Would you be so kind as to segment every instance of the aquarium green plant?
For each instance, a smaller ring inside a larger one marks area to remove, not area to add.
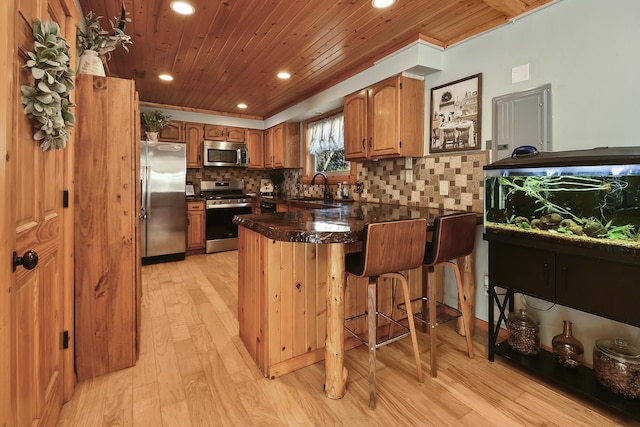
[[[533,198],[535,202],[541,205],[535,212],[554,212],[569,217],[579,224],[585,224],[585,219],[577,216],[572,212],[564,207],[556,204],[549,200],[549,196],[554,193],[565,192],[595,192],[602,191],[604,194],[600,207],[601,210],[607,206],[607,196],[612,193],[619,193],[627,187],[628,183],[619,179],[614,179],[606,180],[580,176],[528,176],[526,177],[500,177],[500,184],[508,189],[508,194],[512,194],[516,192],[522,192],[527,196]]]

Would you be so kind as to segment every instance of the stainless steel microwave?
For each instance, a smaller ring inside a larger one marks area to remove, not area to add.
[[[205,140],[203,144],[204,149],[203,158],[203,166],[226,167],[247,167],[247,162],[248,158],[247,151],[247,144],[237,142],[213,141]]]

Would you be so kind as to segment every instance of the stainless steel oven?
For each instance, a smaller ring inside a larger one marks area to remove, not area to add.
[[[203,158],[203,166],[228,167],[247,167],[248,158],[247,149],[247,144],[243,143],[219,141],[211,141],[205,140],[203,144],[204,149]]]
[[[206,216],[205,226],[206,230],[206,241],[205,252],[210,253],[238,249],[238,226],[232,222],[235,215],[248,214],[252,213],[250,197],[242,193],[243,187],[243,181],[201,181],[201,197],[205,198]]]

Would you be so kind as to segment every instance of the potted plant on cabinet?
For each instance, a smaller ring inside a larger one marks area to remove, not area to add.
[[[142,123],[145,129],[147,137],[147,141],[157,141],[160,130],[170,122],[170,116],[166,115],[161,111],[157,110],[150,110],[142,113]]]
[[[132,43],[131,37],[124,33],[125,23],[131,21],[123,5],[120,17],[114,17],[114,21],[109,20],[111,27],[110,31],[103,29],[100,23],[102,16],[97,16],[91,11],[85,16],[85,26],[84,30],[78,27],[77,32],[77,44],[82,50],[78,67],[78,72],[93,75],[105,76],[105,68],[107,61],[111,56],[111,52],[117,49],[118,46],[122,46],[125,51],[129,51],[127,45]]]

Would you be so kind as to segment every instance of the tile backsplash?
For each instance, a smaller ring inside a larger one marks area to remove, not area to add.
[[[483,166],[488,162],[489,156],[488,151],[477,151],[417,158],[413,158],[411,170],[412,182],[408,182],[404,158],[391,160],[365,162],[358,166],[358,181],[365,183],[361,198],[367,201],[394,204],[471,210],[477,212],[483,212]]]
[[[357,200],[380,203],[468,210],[483,212],[483,166],[489,162],[489,151],[476,151],[435,155],[413,159],[411,168],[412,182],[408,182],[404,158],[399,159],[361,162],[357,166],[357,180],[363,184],[362,194],[355,193],[356,185],[349,185],[349,195]],[[270,171],[259,171],[237,168],[203,168],[187,170],[187,181],[193,183],[197,194],[200,190],[200,180],[244,180],[245,193],[258,193],[261,179],[269,177]],[[301,183],[302,169],[285,169],[284,195],[302,197],[303,196],[322,197],[323,185],[310,186]],[[331,185],[331,192],[337,193],[337,186]]]

